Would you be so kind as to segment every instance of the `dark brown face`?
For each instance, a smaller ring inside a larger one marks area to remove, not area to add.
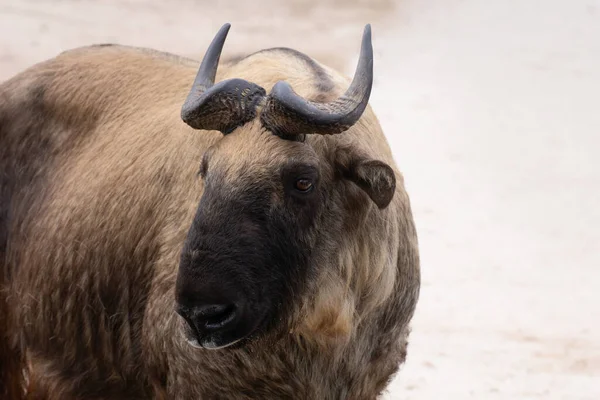
[[[177,310],[187,323],[187,338],[194,345],[205,348],[214,349],[228,346],[263,330],[285,315],[295,296],[300,293],[309,271],[310,261],[326,199],[320,162],[309,145],[281,139],[265,133],[257,136],[254,143],[248,143],[235,134],[229,135],[206,154],[202,162],[201,173],[205,185],[204,191],[182,253],[176,289]]]

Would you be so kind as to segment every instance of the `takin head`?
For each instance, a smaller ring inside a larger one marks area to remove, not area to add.
[[[316,258],[335,250],[336,239],[342,233],[344,220],[348,219],[348,208],[343,206],[342,193],[348,193],[347,184],[381,209],[387,207],[394,195],[396,183],[394,171],[389,165],[349,150],[332,157],[319,153],[305,141],[307,134],[340,134],[358,121],[367,105],[373,81],[373,59],[370,26],[365,26],[360,57],[354,79],[345,94],[330,103],[312,102],[298,96],[286,82],[278,82],[268,95],[262,87],[242,79],[230,79],[214,84],[220,54],[229,28],[227,23],[217,34],[207,51],[187,99],[182,108],[182,120],[195,129],[222,131],[225,137],[205,152],[199,173],[204,181],[204,191],[182,252],[176,286],[176,310],[186,321],[186,338],[193,346],[211,349],[223,348],[264,333],[289,317],[296,299],[304,293],[309,279],[316,274]]]

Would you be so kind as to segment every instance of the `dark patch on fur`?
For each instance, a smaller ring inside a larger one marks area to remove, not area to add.
[[[45,87],[44,83],[40,82],[30,88],[20,104],[10,106],[8,101],[9,93],[0,93],[3,97],[0,107],[0,201],[0,255],[5,256],[10,226],[15,217],[14,205],[23,203],[25,195],[16,200],[16,192],[29,192],[39,179],[44,165],[51,155],[49,138],[41,135],[43,121],[47,118],[44,102]],[[5,279],[9,279],[10,271],[6,271]],[[21,112],[28,109],[30,113]]]
[[[5,89],[6,85],[0,86],[0,317],[3,326],[0,330],[0,383],[0,398],[19,399],[22,395],[20,383],[22,356],[9,334],[13,317],[4,291],[13,273],[12,266],[7,263],[9,232],[19,217],[17,208],[22,210],[26,204],[34,202],[29,195],[40,182],[42,171],[42,165],[49,157],[49,139],[43,137],[35,138],[47,113],[44,104],[45,84],[41,81],[31,87],[16,105],[11,104],[11,97],[21,95],[12,92],[11,88]],[[31,114],[22,111],[30,110]]]
[[[40,68],[42,72],[25,73],[0,85],[0,315],[3,325],[8,319],[9,304],[5,300],[3,290],[18,273],[24,249],[18,248],[25,240],[26,230],[44,203],[49,186],[48,173],[53,170],[58,155],[67,153],[93,131],[96,115],[85,114],[80,108],[66,109],[67,103],[53,97],[52,90],[54,75],[47,69]],[[50,336],[28,338],[32,354],[39,353],[42,358],[50,356],[57,360],[63,360],[58,370],[62,371],[60,378],[75,383],[74,392],[84,398],[94,395],[113,397],[110,393],[131,393],[143,391],[144,382],[133,376],[124,375],[110,385],[105,384],[110,379],[115,381],[110,360],[121,360],[124,352],[117,347],[107,349],[101,345],[106,342],[105,331],[120,332],[124,323],[131,324],[130,338],[132,351],[137,358],[141,358],[141,345],[137,332],[141,331],[150,283],[132,276],[127,288],[110,281],[82,289],[89,293],[96,292],[98,297],[91,297],[86,310],[89,316],[74,314],[70,316],[79,330],[89,322],[87,318],[99,318],[104,312],[106,324],[95,331],[93,343],[65,347],[60,334],[49,341]],[[130,259],[124,261],[118,254],[96,250],[94,246],[71,244],[72,253],[62,258],[57,266],[68,268],[70,262],[76,275],[76,267],[87,260],[104,260],[107,272],[113,266],[152,260],[155,256],[154,248],[141,248],[132,240]],[[21,370],[18,366],[20,355],[17,349],[6,348],[5,326],[0,329],[0,377],[4,379],[8,376],[20,378]],[[72,282],[57,281],[53,289],[66,302],[73,290]],[[78,356],[78,363],[65,361],[74,355]],[[157,177],[163,184],[168,177],[162,175]],[[7,388],[0,384],[0,398]],[[38,382],[38,390],[45,390],[43,382]],[[47,309],[52,303],[48,300],[42,309]],[[49,258],[57,249],[48,249]],[[150,215],[148,222],[157,219]],[[140,235],[148,234],[148,230],[143,230]],[[90,352],[95,355],[93,359],[89,357]],[[128,308],[123,312],[124,302]],[[122,398],[136,398],[128,395]],[[84,254],[89,258],[81,259]],[[94,255],[94,251],[103,253]],[[118,332],[113,337],[120,337]]]
[[[14,185],[13,180],[13,173],[8,168],[6,154],[0,148],[0,233],[0,286],[4,278],[3,273],[4,261],[8,237],[9,214],[12,189]],[[7,129],[8,119],[5,111],[1,109],[1,102],[0,105],[0,139],[8,135]]]

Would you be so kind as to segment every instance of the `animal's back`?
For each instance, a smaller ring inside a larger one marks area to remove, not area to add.
[[[179,110],[197,66],[194,62],[155,52],[118,46],[103,46],[73,50],[31,68],[0,86],[0,244],[3,293],[1,310],[11,321],[1,345],[16,344],[17,335],[23,335],[28,354],[20,355],[12,349],[12,360],[24,356],[33,368],[30,386],[60,395],[62,382],[73,386],[85,380],[85,396],[100,395],[135,397],[147,392],[147,382],[138,378],[142,347],[141,327],[154,272],[153,268],[167,242],[180,232],[165,228],[180,223],[185,230],[185,206],[192,213],[201,193],[196,174],[201,154],[218,135],[209,133],[198,135],[180,121]],[[60,375],[36,383],[36,376],[53,376],[58,370]]]

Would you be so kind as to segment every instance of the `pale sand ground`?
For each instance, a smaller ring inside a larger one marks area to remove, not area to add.
[[[419,231],[422,256],[423,286],[407,360],[385,399],[600,399],[600,255],[600,161],[594,158],[600,151],[600,2],[596,0],[507,0],[500,2],[478,0],[378,1],[338,0],[269,2],[199,1],[56,1],[0,0],[0,80],[70,47],[101,42],[115,42],[152,47],[198,58],[221,23],[234,23],[226,47],[227,55],[269,46],[292,46],[350,74],[353,70],[363,23],[372,22],[376,57],[376,78],[372,101],[405,175]]]

